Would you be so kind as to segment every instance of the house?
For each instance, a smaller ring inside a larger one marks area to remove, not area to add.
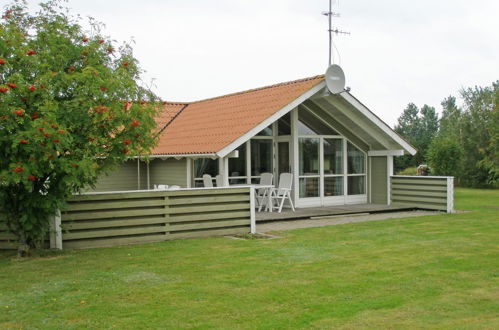
[[[202,186],[202,175],[206,173],[213,175],[222,174],[225,185],[257,183],[261,173],[270,172],[277,178],[280,173],[289,172],[294,174],[292,197],[297,207],[371,203],[389,204],[389,178],[393,173],[393,157],[408,154],[415,154],[416,150],[346,90],[338,94],[328,93],[324,77],[321,75],[190,103],[166,103],[156,120],[161,133],[158,144],[153,151],[149,162],[132,159],[115,172],[101,179],[95,190],[104,191],[150,189],[156,184],[178,185],[185,188]]]

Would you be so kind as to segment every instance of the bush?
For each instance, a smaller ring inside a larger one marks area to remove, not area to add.
[[[431,168],[434,175],[442,175],[459,177],[460,175],[461,164],[463,153],[462,147],[460,145],[457,141],[447,138],[437,138],[434,139],[430,145],[427,156]]]
[[[403,170],[396,173],[398,175],[416,175],[417,171],[417,167],[408,167]]]

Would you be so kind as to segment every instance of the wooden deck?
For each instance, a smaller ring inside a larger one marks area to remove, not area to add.
[[[297,208],[295,212],[290,209],[283,209],[281,213],[275,212],[256,212],[256,221],[260,222],[273,221],[282,221],[289,220],[308,219],[318,217],[322,217],[366,213],[373,213],[392,212],[415,209],[414,207],[402,206],[394,206],[379,204],[359,204],[355,205],[345,205],[325,207]]]

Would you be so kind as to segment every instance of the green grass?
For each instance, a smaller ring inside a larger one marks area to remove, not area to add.
[[[499,190],[457,189],[456,194],[456,208],[470,212],[371,222],[280,232],[281,239],[263,240],[236,240],[216,238],[174,241],[144,245],[48,253],[43,256],[26,260],[15,259],[12,252],[0,252],[0,328],[30,328],[49,329],[72,328],[247,328],[270,329],[305,328],[406,328],[499,329]]]

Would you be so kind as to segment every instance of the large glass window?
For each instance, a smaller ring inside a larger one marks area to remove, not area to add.
[[[365,194],[365,176],[348,176],[348,195],[359,195]]]
[[[277,127],[278,135],[280,136],[287,135],[291,135],[291,115],[292,114],[288,113],[287,114],[280,118],[277,122]]]
[[[298,113],[299,113],[298,127],[298,135],[337,135],[339,134],[329,126],[325,124],[322,120],[318,119],[316,116],[305,109],[300,109]]]
[[[251,176],[260,176],[261,173],[273,173],[273,139],[251,139]]]
[[[323,143],[324,147],[324,174],[343,174],[343,139],[333,139],[325,138]]]
[[[204,158],[198,158],[193,161],[194,169],[194,187],[203,187],[202,175],[206,174],[211,175],[213,180],[219,173],[219,166],[218,159]]]
[[[239,154],[237,158],[229,158],[228,162],[229,170],[229,184],[242,184],[246,183],[246,143],[237,148],[238,154]]]
[[[319,175],[319,145],[320,139],[316,138],[299,138],[299,175]]]
[[[257,134],[255,135],[260,136],[273,136],[273,130],[272,125],[271,125],[267,127],[261,131]]]
[[[347,185],[348,187],[348,195],[362,195],[366,193],[366,179],[365,158],[365,154],[352,144],[349,141],[347,144],[347,157],[348,179]]]
[[[344,181],[344,176],[333,176],[331,177],[325,177],[324,180],[324,195],[325,197],[334,196],[340,196],[344,195],[343,183]]]
[[[299,194],[300,198],[313,197],[320,197],[320,164],[319,160],[320,148],[320,138],[299,138]]]
[[[319,197],[319,184],[320,178],[318,177],[302,177],[300,178],[299,179],[299,196],[300,198],[315,197]]]
[[[365,158],[364,153],[357,148],[352,144],[349,141],[347,145],[348,155],[347,161],[348,169],[348,174],[361,174],[365,173]]]

